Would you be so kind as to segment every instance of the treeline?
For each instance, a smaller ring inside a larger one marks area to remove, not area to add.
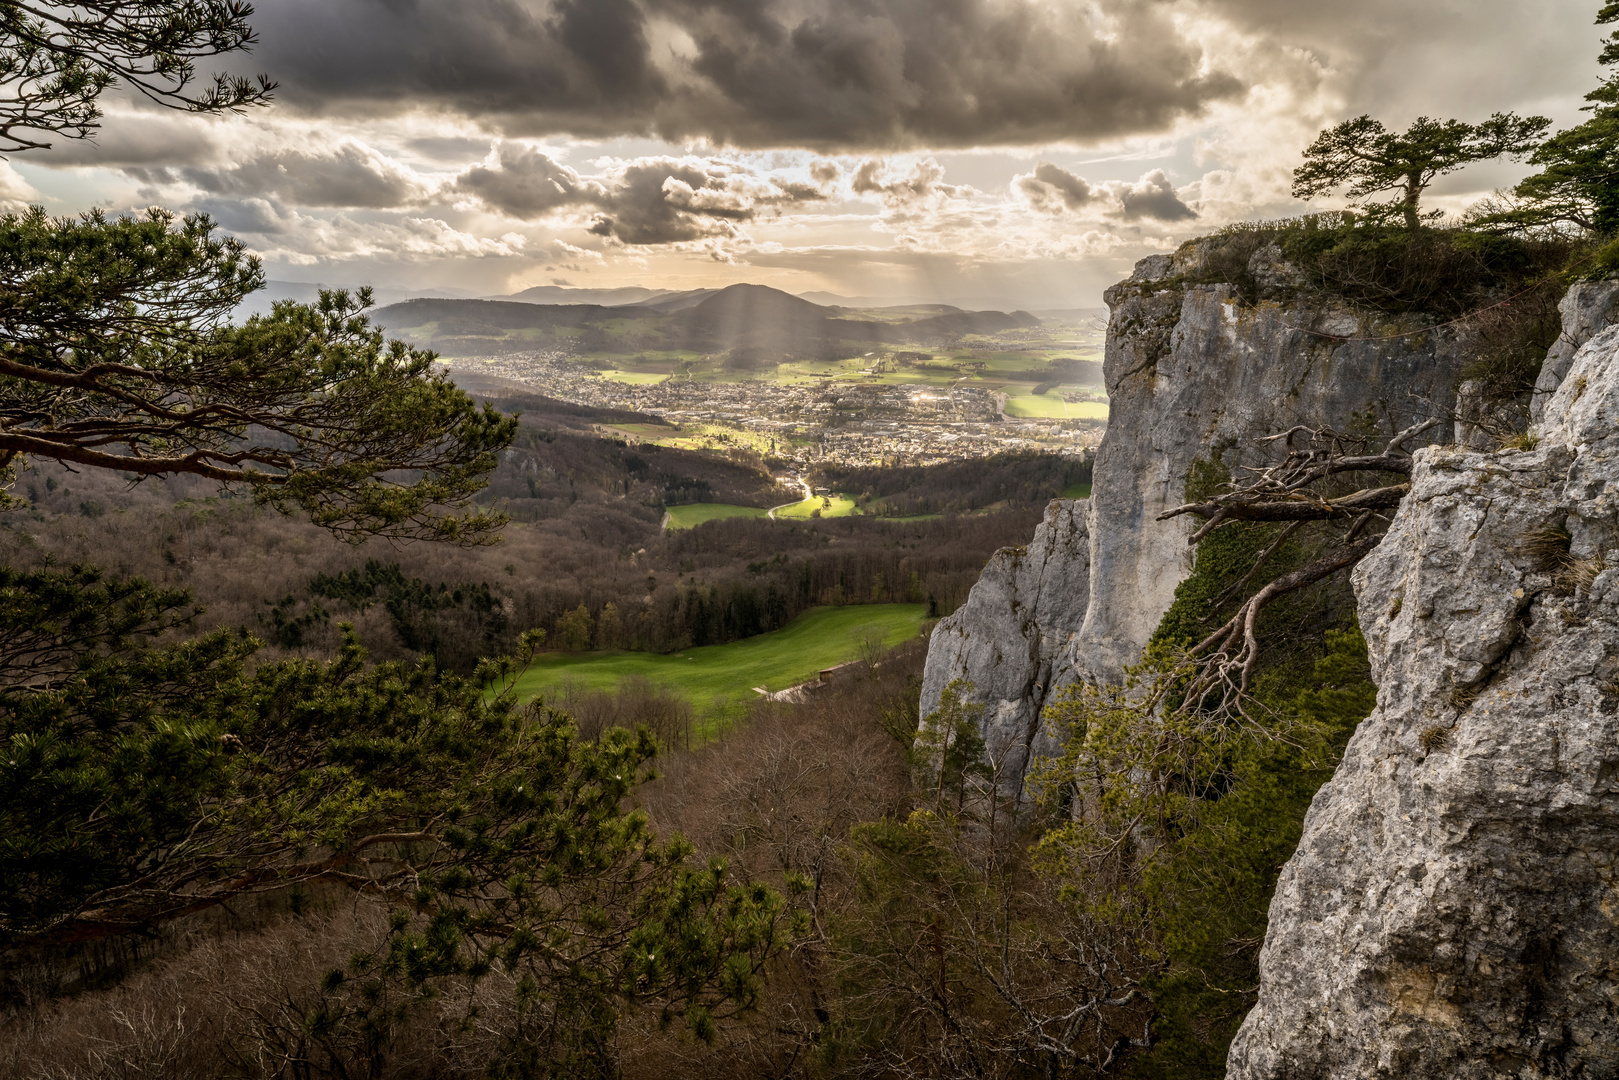
[[[284,650],[321,652],[336,644],[339,623],[369,621],[368,643],[383,635],[386,655],[408,652],[430,655],[449,670],[470,671],[481,657],[511,652],[524,629],[545,629],[547,649],[573,652],[622,649],[661,653],[734,641],[779,629],[812,607],[849,604],[926,603],[932,616],[946,616],[964,601],[991,553],[1032,530],[1038,514],[1026,510],[907,523],[844,518],[790,523],[735,518],[649,538],[647,547],[624,557],[605,557],[593,543],[552,534],[544,538],[545,555],[573,572],[549,574],[492,565],[502,551],[455,553],[431,570],[417,563],[371,557],[360,567],[313,575],[279,596],[268,596],[248,628]]]
[[[817,466],[812,473],[813,484],[854,495],[868,514],[898,517],[956,512],[962,513],[1000,505],[1041,506],[1076,485],[1091,483],[1093,464],[1092,457],[1082,458],[1019,451],[983,459],[928,466],[882,467]]]

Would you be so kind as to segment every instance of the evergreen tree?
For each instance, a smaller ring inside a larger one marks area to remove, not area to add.
[[[481,489],[515,431],[515,420],[478,406],[432,366],[432,354],[387,342],[361,313],[371,296],[326,291],[317,305],[277,303],[271,316],[231,326],[230,313],[263,282],[261,267],[233,240],[216,238],[206,217],[179,219],[156,209],[142,218],[53,219],[37,209],[0,218],[0,466],[12,473],[27,456],[114,470],[135,479],[182,472],[249,486],[258,498],[280,509],[303,508],[316,523],[347,537],[372,534],[470,541],[485,536],[505,520],[496,513],[446,514]]]
[[[1537,116],[1522,118],[1510,113],[1498,113],[1479,125],[1420,117],[1403,133],[1390,132],[1381,122],[1364,115],[1325,130],[1305,152],[1305,162],[1294,173],[1293,196],[1308,200],[1343,187],[1350,198],[1378,215],[1398,213],[1409,230],[1420,228],[1420,197],[1435,179],[1472,163],[1532,151],[1551,120]],[[1365,203],[1371,196],[1392,191],[1400,196],[1391,203]]]
[[[0,948],[39,949],[156,929],[170,920],[250,895],[317,883],[345,886],[389,902],[396,914],[386,950],[352,960],[328,977],[313,1029],[370,1053],[409,1017],[397,1007],[503,972],[521,996],[502,1062],[517,1075],[611,1076],[613,1031],[625,1007],[650,1004],[707,1038],[716,1014],[749,1006],[759,992],[761,968],[792,934],[783,899],[758,885],[732,883],[723,863],[691,867],[689,844],[657,840],[644,814],[622,810],[657,749],[652,733],[611,730],[596,742],[581,740],[568,716],[515,701],[512,662],[486,664],[478,681],[442,675],[428,662],[371,666],[351,639],[333,662],[287,661],[246,668],[257,643],[229,631],[164,645],[196,615],[184,594],[74,568],[0,572]]]
[[[248,23],[254,8],[241,0],[77,0],[72,5],[0,3],[0,153],[48,147],[51,135],[77,139],[91,137],[99,126],[101,93],[120,84],[153,103],[187,112],[218,113],[267,103],[275,85],[262,75],[255,81],[218,73],[200,88],[195,85],[197,60],[249,49],[255,37]]]
[[[1578,126],[1557,133],[1540,146],[1528,159],[1543,170],[1522,180],[1514,191],[1525,205],[1482,218],[1481,223],[1525,227],[1562,224],[1573,225],[1605,237],[1619,233],[1619,73],[1609,73],[1600,86],[1586,95],[1591,118]],[[1609,34],[1599,59],[1609,69],[1619,63],[1619,30]],[[1609,2],[1600,9],[1596,22],[1599,26],[1619,22],[1619,3]]]

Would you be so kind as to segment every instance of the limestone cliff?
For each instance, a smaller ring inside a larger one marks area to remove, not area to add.
[[[1619,328],[1610,327],[1577,351],[1542,411],[1539,446],[1531,452],[1474,453],[1429,449],[1419,453],[1412,486],[1384,543],[1356,569],[1355,586],[1379,690],[1377,710],[1358,729],[1333,780],[1318,793],[1275,897],[1262,956],[1260,998],[1232,1047],[1229,1075],[1240,1080],[1400,1077],[1492,1078],[1611,1077],[1619,1074]],[[1600,290],[1589,288],[1564,309],[1575,324]]]
[[[1530,410],[1531,421],[1538,423],[1544,419],[1548,402],[1562,383],[1579,349],[1598,333],[1613,323],[1619,315],[1619,280],[1576,281],[1559,305],[1562,316],[1562,333],[1549,352],[1540,372]]]
[[[1089,593],[1089,549],[1085,501],[1053,500],[1044,519],[1027,548],[1005,548],[992,557],[962,608],[939,623],[932,635],[922,686],[923,716],[934,710],[945,687],[958,678],[973,682],[972,699],[985,704],[986,748],[1014,790],[1019,786],[1031,753],[1048,753],[1052,748],[1040,740],[1039,721],[1053,679],[1062,674],[1069,648],[1084,619]]]
[[[1349,428],[1359,423],[1399,428],[1414,416],[1447,412],[1463,357],[1458,341],[1446,331],[1386,337],[1414,326],[1340,306],[1297,300],[1293,273],[1273,246],[1259,250],[1248,263],[1249,275],[1265,287],[1256,303],[1243,302],[1234,284],[1208,283],[1207,242],[1193,242],[1173,256],[1156,256],[1140,262],[1131,278],[1106,292],[1111,314],[1104,359],[1111,419],[1096,459],[1093,494],[1083,511],[1049,515],[1028,555],[997,555],[967,605],[935,632],[922,699],[922,716],[934,710],[944,685],[957,676],[975,683],[977,699],[987,703],[985,741],[1024,762],[1040,734],[1039,714],[1053,691],[1080,677],[1114,682],[1139,656],[1190,569],[1187,518],[1159,523],[1158,514],[1182,502],[1186,478],[1195,460],[1217,454],[1233,465],[1250,453],[1256,439],[1304,424]],[[1044,584],[1030,612],[1011,605],[1031,603],[1028,565],[1039,550],[1041,582],[1062,582],[1061,589]]]

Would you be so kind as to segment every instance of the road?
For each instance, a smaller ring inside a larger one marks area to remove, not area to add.
[[[809,499],[813,496],[813,491],[802,477],[795,475],[777,478],[782,482],[790,484],[795,483],[803,490],[803,499],[794,501],[771,508],[768,512],[768,518],[775,521],[777,510],[782,510],[798,504]]]

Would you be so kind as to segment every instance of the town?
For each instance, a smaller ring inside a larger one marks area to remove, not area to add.
[[[909,466],[982,458],[1001,453],[1036,451],[1081,457],[1100,442],[1107,422],[1095,416],[1096,403],[1078,399],[1070,410],[1064,397],[1052,399],[1076,415],[1060,417],[1020,417],[1007,414],[1007,395],[980,387],[930,383],[888,383],[870,368],[855,377],[791,382],[762,379],[711,381],[678,374],[647,381],[626,381],[562,352],[531,352],[449,360],[451,373],[495,377],[530,386],[548,396],[580,405],[638,412],[677,425],[689,443],[720,448],[741,443],[802,469],[814,464]],[[661,435],[631,427],[603,431],[628,442],[666,441]]]

